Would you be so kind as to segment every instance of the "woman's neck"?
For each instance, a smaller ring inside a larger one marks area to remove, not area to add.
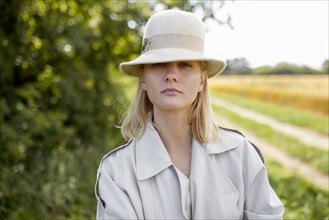
[[[167,150],[170,156],[172,161],[176,167],[180,169],[186,176],[189,176],[192,147],[192,134],[191,127],[189,123],[189,115],[185,112],[171,112],[164,114],[160,112],[154,112],[153,122],[158,131],[163,143]]]
[[[189,119],[188,114],[184,113],[170,112],[165,114],[158,112],[154,112],[153,118],[153,122],[155,126],[158,130],[161,137],[165,139],[163,141],[175,143],[180,143],[188,141],[189,143],[192,139],[192,136],[191,127],[189,123]]]

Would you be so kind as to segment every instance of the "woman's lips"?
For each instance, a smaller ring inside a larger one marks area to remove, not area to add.
[[[162,89],[161,93],[167,95],[175,95],[179,93],[181,93],[183,92],[175,88],[167,88],[163,90]]]

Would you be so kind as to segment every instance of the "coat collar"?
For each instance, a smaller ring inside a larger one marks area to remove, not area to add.
[[[136,140],[136,165],[137,179],[144,180],[153,176],[159,173],[163,170],[172,165],[172,162],[168,153],[158,133],[152,125],[153,124],[149,121],[142,136],[140,140]]]
[[[136,170],[138,180],[144,180],[152,177],[156,175],[173,164],[169,155],[158,133],[153,126],[150,119],[146,127],[143,135],[139,140],[135,140],[136,144]],[[217,141],[210,143],[202,144],[193,138],[192,147],[195,148],[199,148],[206,151],[207,154],[217,154],[226,152],[237,147],[241,144],[241,139],[232,138],[229,133],[223,130],[220,130],[220,137]]]

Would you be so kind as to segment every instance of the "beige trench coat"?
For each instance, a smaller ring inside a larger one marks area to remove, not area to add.
[[[234,132],[224,130],[220,130],[220,138],[217,142],[206,144],[201,144],[193,138],[192,147],[191,172],[189,177],[190,197],[189,203],[183,198],[181,187],[177,173],[165,148],[158,134],[151,124],[149,123],[142,138],[138,140],[132,139],[125,145],[104,156],[97,173],[96,196],[98,201],[97,210],[97,219],[180,219],[189,218],[184,211],[186,204],[190,204],[191,219],[282,219],[284,212],[283,205],[269,184],[265,167],[256,151],[244,137]]]

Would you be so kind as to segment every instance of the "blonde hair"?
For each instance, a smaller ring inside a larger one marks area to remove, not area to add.
[[[192,111],[189,119],[191,126],[192,133],[193,137],[201,143],[207,143],[218,139],[218,133],[219,129],[215,122],[211,118],[213,114],[210,99],[210,95],[207,76],[206,66],[205,62],[201,62],[201,67],[203,71],[204,77],[204,86],[203,91],[199,92],[195,100],[192,104]],[[141,80],[138,80],[138,86],[136,96],[123,120],[121,127],[121,132],[123,137],[127,140],[133,137],[139,139],[143,135],[147,122],[148,118],[152,115],[153,105],[149,99],[147,94],[145,90],[143,90]]]

